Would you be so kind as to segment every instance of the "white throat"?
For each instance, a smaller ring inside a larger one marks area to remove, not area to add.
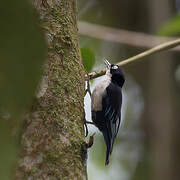
[[[91,106],[92,110],[98,111],[102,110],[102,99],[106,94],[106,88],[111,82],[111,76],[113,75],[111,75],[109,70],[107,70],[105,75],[102,81],[97,84],[94,89],[92,93],[91,102]]]

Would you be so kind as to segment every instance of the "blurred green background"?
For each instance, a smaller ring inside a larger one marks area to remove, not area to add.
[[[96,132],[95,141],[93,146],[88,152],[88,176],[90,180],[100,179],[107,180],[117,180],[172,179],[180,179],[180,174],[178,173],[180,166],[179,159],[180,148],[179,137],[179,129],[180,103],[179,99],[180,79],[180,71],[179,50],[164,52],[146,58],[142,61],[130,64],[123,67],[126,75],[126,82],[123,91],[123,95],[122,124],[115,143],[109,165],[105,167],[105,147],[103,137],[94,126],[89,125],[90,133]],[[122,0],[118,1],[114,0],[110,1],[93,0],[89,1],[85,0],[79,0],[79,20],[85,22],[96,25],[102,25],[116,29],[127,30],[131,32],[139,32],[145,35],[167,36],[171,37],[180,35],[180,18],[179,14],[180,4],[179,0],[166,1],[160,0],[139,0],[135,1],[129,0],[124,1]],[[83,27],[88,34],[84,36],[80,28],[80,42],[81,48],[85,48],[95,53],[95,65],[92,57],[92,70],[98,70],[104,68],[103,59],[105,57],[112,63],[117,63],[123,60],[146,50],[148,48],[142,44],[135,46],[133,42],[138,38],[135,33],[135,39],[130,39],[126,37],[122,37],[130,43],[118,43],[110,37],[103,37],[105,29],[102,28],[102,33],[100,28],[93,26],[93,30],[85,24]],[[90,96],[86,95],[85,100],[86,119],[91,121],[90,102]],[[136,42],[137,44],[143,42],[150,47],[153,45],[144,38]],[[94,87],[102,77],[91,81],[91,91]],[[87,61],[86,57],[82,57],[83,61]],[[91,70],[88,65],[87,71]]]
[[[88,125],[90,134],[96,132],[95,141],[93,147],[88,150],[88,158],[87,167],[89,180],[143,180],[147,179],[160,180],[180,180],[180,143],[179,139],[180,115],[180,60],[180,48],[173,51],[162,52],[147,58],[141,61],[124,66],[123,69],[126,75],[126,81],[123,92],[122,124],[115,143],[109,166],[105,166],[105,147],[103,137],[94,126]],[[180,34],[180,0],[138,0],[134,1],[130,0],[103,0],[78,0],[79,33],[83,63],[87,72],[104,68],[103,59],[105,57],[112,63],[117,63],[127,58],[142,52],[160,42],[158,38],[163,36],[179,38]],[[23,113],[31,103],[38,83],[42,74],[42,66],[46,57],[47,49],[42,30],[39,26],[41,20],[27,1],[21,0],[19,2],[2,0],[0,3],[0,36],[1,41],[0,50],[0,116],[1,120],[0,131],[0,180],[10,179],[11,172],[17,159],[18,139],[20,132],[18,128],[14,129],[14,125],[20,126]],[[85,98],[85,103],[86,119],[91,121],[90,103],[90,98],[88,93]],[[95,85],[102,77],[91,81],[91,91]],[[155,39],[148,35],[156,36]]]
[[[32,101],[33,96],[42,73],[42,65],[45,59],[47,50],[45,40],[43,36],[41,28],[39,26],[39,18],[34,10],[27,1],[21,0],[17,2],[15,1],[10,1],[2,0],[0,3],[0,42],[1,40],[0,49],[0,179],[3,180],[10,179],[12,173],[11,173],[17,159],[17,151],[18,151],[20,127],[22,115],[27,109]]]

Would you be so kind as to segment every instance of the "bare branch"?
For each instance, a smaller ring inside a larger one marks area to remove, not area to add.
[[[156,46],[153,48],[146,51],[144,51],[144,52],[132,57],[120,62],[116,65],[123,66],[130,63],[140,60],[145,57],[147,57],[158,52],[159,52],[173,48],[179,45],[180,45],[180,39],[177,39],[175,40],[161,44],[157,46]],[[105,74],[105,69],[101,70],[97,72],[92,72],[87,75],[89,76],[86,76],[86,79],[93,79],[101,76]]]
[[[82,35],[88,36],[94,38],[103,40],[110,41],[118,43],[124,44],[141,48],[146,48],[148,49],[153,47],[159,44],[161,44],[165,42],[170,41],[177,39],[177,37],[175,38],[160,37],[144,33],[130,31],[126,30],[118,29],[113,28],[100,25],[94,24],[89,23],[80,21],[81,22],[78,22],[79,33]],[[174,51],[180,51],[180,47],[172,49]]]

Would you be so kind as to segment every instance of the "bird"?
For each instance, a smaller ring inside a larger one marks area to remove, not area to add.
[[[117,135],[119,128],[121,124],[121,118],[122,96],[122,88],[125,82],[125,77],[124,73],[120,67],[120,66],[114,64],[110,64],[108,60],[104,58],[104,62],[106,66],[106,73],[104,77],[95,87],[92,93],[91,98],[91,108],[92,120],[95,126],[99,129],[102,134],[103,135],[106,146],[106,158],[105,165],[108,165],[109,163],[111,153],[112,153],[114,141]]]

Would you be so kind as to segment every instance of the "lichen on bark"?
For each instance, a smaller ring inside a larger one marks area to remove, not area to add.
[[[84,95],[84,69],[80,60],[79,46],[77,32],[77,17],[76,0],[54,0],[33,0],[33,4],[37,10],[40,16],[40,23],[45,33],[48,45],[48,55],[46,63],[44,66],[44,76],[46,88],[43,89],[43,93],[35,99],[30,112],[26,116],[22,134],[21,145],[20,158],[16,174],[16,179],[34,179],[38,180],[45,179],[71,180],[75,179],[79,180],[87,178],[86,171],[86,148],[84,138],[84,127],[83,129],[84,111],[83,103]]]

